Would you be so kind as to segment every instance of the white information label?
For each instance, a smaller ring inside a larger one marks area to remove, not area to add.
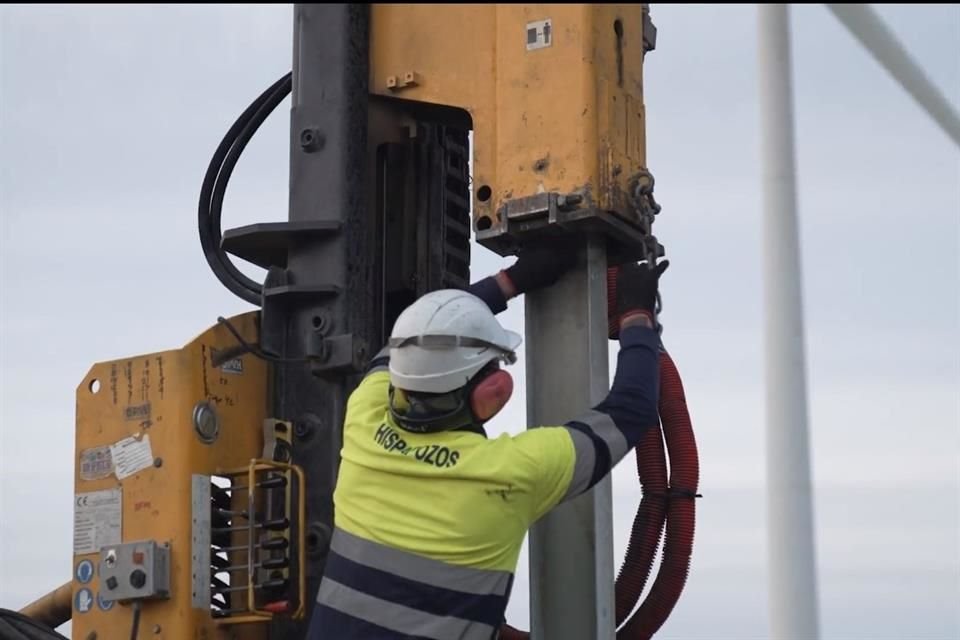
[[[74,555],[80,555],[99,552],[100,547],[119,544],[121,540],[122,510],[122,493],[120,488],[107,490],[75,494],[74,528]]]
[[[111,445],[110,450],[116,476],[120,481],[152,466],[154,461],[148,435],[144,435],[141,439],[130,437]]]
[[[552,45],[552,20],[548,18],[544,20],[527,23],[525,32],[526,42],[526,50],[529,51],[548,47]]]

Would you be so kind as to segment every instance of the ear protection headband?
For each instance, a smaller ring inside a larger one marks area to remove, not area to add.
[[[458,429],[474,424],[482,424],[494,417],[505,405],[513,392],[513,380],[509,373],[497,367],[496,362],[492,362],[474,376],[466,386],[452,392],[443,394],[411,394],[395,388],[391,385],[389,407],[398,424],[406,430],[418,433],[431,433]]]
[[[471,384],[469,395],[469,403],[471,412],[475,420],[482,424],[493,418],[505,405],[511,397],[514,385],[512,377],[508,371],[494,367],[486,373],[481,372]]]

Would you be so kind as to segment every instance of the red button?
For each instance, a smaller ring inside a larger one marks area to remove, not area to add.
[[[264,606],[264,610],[265,610],[271,613],[282,613],[287,612],[291,609],[291,605],[289,601],[279,601],[277,602],[269,603]]]

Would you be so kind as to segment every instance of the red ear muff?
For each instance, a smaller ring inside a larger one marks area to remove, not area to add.
[[[486,376],[476,384],[470,395],[470,404],[474,417],[482,423],[491,419],[502,409],[512,396],[513,388],[513,381],[510,374],[504,370],[497,369]]]

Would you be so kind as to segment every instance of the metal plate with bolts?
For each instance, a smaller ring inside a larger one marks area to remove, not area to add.
[[[479,243],[503,256],[515,254],[519,246],[530,241],[557,239],[568,234],[588,234],[603,237],[609,266],[646,259],[648,245],[654,242],[657,257],[664,256],[664,249],[654,236],[646,235],[634,222],[626,220],[618,214],[583,205],[583,197],[579,194],[562,194],[551,192],[508,201],[498,212],[498,223],[486,230],[478,230],[476,236]]]

